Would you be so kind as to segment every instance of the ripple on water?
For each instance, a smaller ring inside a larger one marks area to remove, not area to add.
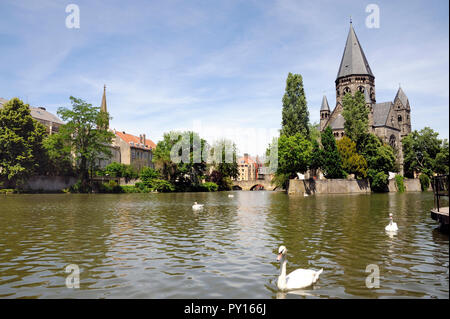
[[[95,196],[73,195],[35,195],[5,197],[0,219],[0,297],[7,298],[295,298],[448,298],[449,268],[449,237],[436,232],[436,226],[424,212],[433,205],[432,195],[425,193],[386,194],[366,196],[311,196],[305,199],[274,192],[234,192],[235,197],[230,200],[225,193],[155,194],[130,194]],[[281,267],[275,260],[277,248],[281,243],[288,247],[288,272],[300,267],[324,270],[317,285],[295,293],[284,294],[277,291],[275,282]],[[77,264],[80,268],[80,290],[67,289],[65,267],[69,264]],[[380,267],[380,289],[369,289],[364,285],[367,275],[366,266],[373,263]],[[391,239],[384,231],[389,212],[393,212],[401,230]],[[194,201],[205,203],[205,210],[193,213],[191,206]]]

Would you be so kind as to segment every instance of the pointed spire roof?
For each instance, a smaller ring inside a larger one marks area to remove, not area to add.
[[[100,110],[104,112],[107,112],[106,97],[106,85],[104,85],[104,90],[101,104],[101,108]]]
[[[359,75],[369,75],[374,76],[371,70],[364,53],[359,42],[351,22],[350,23],[350,28],[347,39],[344,51],[337,76],[337,78],[343,77],[345,76],[358,74]]]
[[[330,109],[326,96],[324,95],[323,97],[320,111],[330,111]]]
[[[406,107],[408,103],[408,99],[406,95],[400,86],[395,97],[394,101],[397,101],[395,100],[400,99],[400,101],[402,104],[402,105]]]

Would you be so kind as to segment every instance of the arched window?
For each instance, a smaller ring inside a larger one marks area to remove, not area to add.
[[[365,89],[364,86],[359,86],[358,89],[359,92],[364,93]]]
[[[375,96],[373,88],[371,88],[370,91],[370,97],[373,101],[375,98]]]
[[[339,97],[340,96],[340,92],[339,89],[336,89],[336,96]]]
[[[341,132],[341,137],[345,136],[344,135],[344,132]]]
[[[398,115],[398,122],[402,122],[402,116],[400,115]]]
[[[396,139],[394,135],[391,135],[389,140],[389,144],[394,148],[396,147]]]
[[[350,88],[349,87],[345,87],[343,91],[344,95],[351,92]]]

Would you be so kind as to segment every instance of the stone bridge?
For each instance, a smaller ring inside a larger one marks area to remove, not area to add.
[[[271,184],[270,181],[266,180],[251,180],[247,181],[233,181],[233,189],[236,190],[247,190],[245,191],[262,189],[267,190],[275,190],[276,186]]]

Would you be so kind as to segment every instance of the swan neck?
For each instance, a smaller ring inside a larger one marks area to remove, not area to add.
[[[285,277],[286,275],[286,268],[287,260],[285,256],[283,256],[281,262],[281,271],[280,276]]]

